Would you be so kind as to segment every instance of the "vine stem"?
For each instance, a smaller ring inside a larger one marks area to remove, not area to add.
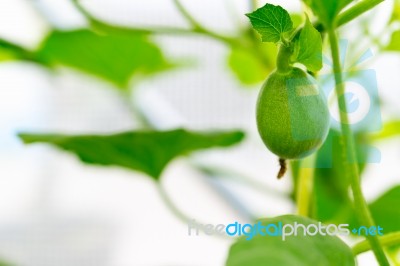
[[[225,179],[230,182],[235,182],[257,191],[283,199],[287,199],[291,196],[287,193],[279,191],[260,182],[254,179],[249,176],[221,167],[205,166],[196,162],[192,162],[193,167],[199,170],[203,173],[208,176],[212,176],[213,178],[217,178],[221,180]]]
[[[191,26],[192,27],[191,31],[195,33],[203,34],[210,37],[221,41],[233,46],[237,45],[237,43],[235,39],[227,36],[225,36],[208,29],[195,19],[187,9],[183,6],[179,0],[173,0],[175,6],[183,17],[184,17]]]
[[[300,165],[298,179],[296,195],[297,211],[298,214],[307,217],[309,217],[310,212],[311,198],[313,188],[314,176],[315,169],[314,168],[316,157],[315,153],[300,161]]]
[[[345,169],[344,170],[347,174],[349,178],[353,195],[354,204],[357,217],[360,223],[365,226],[370,227],[375,225],[369,210],[362,191],[358,166],[356,156],[355,144],[347,112],[346,100],[343,96],[345,92],[345,84],[344,84],[340,59],[339,44],[335,29],[330,28],[328,32],[331,49],[333,64],[334,75],[336,86],[336,93],[339,106],[341,110],[339,111],[340,115],[341,128],[344,142],[341,142],[343,150],[343,154],[345,161]],[[366,236],[377,260],[381,266],[390,266],[377,236],[368,235]]]
[[[353,20],[357,17],[370,10],[376,6],[384,1],[385,0],[364,0],[359,2],[340,14],[337,19],[336,23],[337,27],[341,26]]]
[[[14,54],[17,58],[36,63],[43,65],[48,67],[49,66],[47,61],[42,58],[39,58],[35,52],[28,49],[20,45],[11,42],[5,39],[1,38],[0,39],[0,48],[8,51]]]
[[[77,9],[89,22],[91,27],[100,31],[107,31],[119,33],[133,33],[156,34],[176,34],[180,35],[199,34],[218,40],[229,45],[234,46],[240,45],[240,42],[234,37],[222,35],[218,33],[212,31],[208,29],[203,26],[193,18],[187,10],[182,6],[178,0],[174,0],[175,5],[184,18],[188,21],[192,28],[190,29],[171,27],[141,28],[137,28],[129,26],[124,26],[120,25],[116,26],[109,23],[104,22],[98,19],[87,10],[82,5],[79,0],[72,0],[73,4]]]
[[[201,31],[206,31],[206,30],[191,14],[181,3],[179,0],[173,0],[173,2],[175,6],[183,17],[190,23],[193,28],[194,29],[198,29]]]
[[[167,192],[161,183],[157,183],[159,184],[156,184],[159,194],[163,200],[163,201],[168,207],[168,209],[172,211],[172,212],[175,216],[176,217],[184,223],[188,224],[190,220],[193,220],[188,216],[185,213],[179,209],[178,208],[169,196]]]
[[[172,211],[173,215],[177,218],[183,223],[188,225],[189,226],[191,222],[195,222],[195,225],[199,231],[204,231],[205,230],[204,225],[208,223],[198,222],[188,216],[184,212],[179,209],[173,201],[168,194],[166,190],[160,182],[159,181],[156,185],[156,186],[161,197],[163,201],[167,206],[170,211]],[[227,240],[231,240],[232,238],[224,234],[216,234],[218,233],[210,235],[222,239]]]
[[[393,232],[395,233],[390,233],[383,236],[379,238],[382,245],[386,246],[390,246],[399,245],[400,243],[400,232]],[[352,250],[353,254],[357,255],[370,250],[371,248],[370,243],[366,240],[360,242],[353,246]]]

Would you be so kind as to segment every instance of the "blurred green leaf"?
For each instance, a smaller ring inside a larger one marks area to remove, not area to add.
[[[0,260],[0,266],[11,266],[11,264],[4,262],[6,261]]]
[[[398,31],[393,32],[391,38],[391,39],[388,45],[385,49],[388,51],[400,51],[400,30],[396,30]]]
[[[83,135],[73,136],[53,134],[19,134],[19,137],[27,144],[38,142],[42,142],[50,144],[67,151],[75,153],[84,163],[111,166],[119,166],[145,173],[157,180],[168,163],[178,156],[184,155],[197,150],[230,146],[239,142],[243,139],[244,135],[241,131],[223,132],[204,132],[206,133],[193,132],[182,129],[167,131],[134,131],[110,135]]]
[[[400,251],[400,246],[396,246],[394,247],[390,247],[386,249],[389,256],[391,260],[394,264],[395,265],[400,265],[400,257],[398,255]]]
[[[391,22],[399,22],[400,20],[400,0],[395,0],[394,3],[393,11],[391,19]]]
[[[299,26],[303,23],[303,19],[304,15],[303,14],[295,13],[291,13],[290,16],[293,23],[293,28],[297,28]]]
[[[258,83],[264,81],[269,74],[275,67],[275,63],[276,49],[275,45],[268,45],[263,49],[266,59],[270,58],[270,61],[266,62],[261,61],[260,56],[257,56],[254,52],[238,48],[233,48],[230,53],[228,57],[228,64],[230,68],[242,84],[249,85],[253,85]]]
[[[384,233],[388,233],[393,232],[400,231],[400,185],[392,188],[386,192],[373,202],[370,205],[370,210],[376,224],[382,227]]]
[[[342,9],[352,2],[354,1],[352,0],[303,0],[312,10],[313,12],[326,27],[330,28],[336,17]]]
[[[122,88],[126,88],[129,84],[130,80],[134,74],[150,74],[167,69],[172,66],[167,61],[159,48],[147,39],[146,35],[130,33],[106,33],[102,34],[84,29],[79,30],[67,31],[54,31],[45,39],[37,53],[42,58],[56,65],[64,65],[105,79]]]
[[[246,14],[250,21],[254,29],[260,34],[263,42],[271,42],[276,43],[281,41],[283,34],[292,30],[293,28],[293,23],[290,16],[288,12],[280,6],[276,6],[271,4],[267,4],[262,7],[251,13]]]
[[[313,72],[318,72],[322,67],[322,41],[321,34],[315,29],[311,23],[308,18],[307,18],[303,28],[301,31],[299,38],[295,43],[295,57],[294,61],[296,61],[304,65],[309,70]]]
[[[317,234],[313,236],[305,236],[301,232],[296,236],[292,235],[286,237],[284,242],[281,236],[261,236],[259,233],[250,240],[246,240],[246,237],[241,237],[231,246],[226,266],[238,266],[283,265],[309,266],[314,265],[335,266],[339,265],[344,266],[356,265],[351,250],[342,240],[335,236]],[[277,223],[288,224],[294,224],[295,222],[307,226],[313,224],[318,226],[318,222],[304,217],[292,215],[285,215],[267,219],[262,219],[260,223],[264,226],[271,224],[279,225]],[[270,231],[274,231],[270,227]]]
[[[368,136],[370,140],[375,141],[382,140],[393,137],[400,136],[400,121],[396,120],[392,121],[390,121],[385,123],[383,126],[382,130],[376,133],[372,134],[371,134]]]
[[[378,225],[383,228],[383,234],[400,231],[400,210],[398,206],[400,205],[400,186],[395,186],[383,194],[378,198],[369,204],[370,211],[376,225]],[[356,227],[362,225],[358,221],[354,211],[349,218],[348,222],[352,227]]]

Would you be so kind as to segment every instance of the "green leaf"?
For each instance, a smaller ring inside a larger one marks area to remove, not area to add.
[[[400,121],[398,120],[392,120],[394,121],[389,121],[384,124],[382,130],[373,134],[370,134],[368,138],[374,141],[382,140],[398,136],[400,136]]]
[[[300,26],[303,22],[303,15],[299,13],[291,13],[290,16],[293,23],[293,28],[296,28]]]
[[[385,234],[400,231],[400,210],[398,206],[400,205],[400,186],[395,186],[384,193],[378,198],[368,205],[372,216],[376,225],[378,225],[383,228],[383,233]],[[353,226],[360,226],[357,220],[355,213],[353,212],[349,217],[349,223]]]
[[[354,1],[352,0],[303,0],[313,11],[313,12],[326,27],[329,28],[331,27],[336,17],[342,9],[352,2]]]
[[[11,264],[4,262],[6,261],[0,260],[0,266],[11,266]]]
[[[295,44],[295,61],[303,64],[309,70],[313,72],[317,72],[323,67],[322,60],[322,40],[321,35],[313,26],[307,17],[305,24],[300,34],[299,38]]]
[[[171,66],[164,57],[161,51],[156,45],[149,41],[145,35],[137,33],[111,33],[99,34],[89,30],[81,29],[82,30],[64,31],[53,31],[45,40],[42,44],[38,52],[38,56],[56,65],[64,65],[105,79],[112,82],[119,87],[126,88],[134,74],[150,74],[167,69]]]
[[[250,240],[246,240],[243,236],[237,240],[230,249],[226,266],[258,266],[262,265],[285,266],[293,265],[300,266],[320,265],[329,266],[352,266],[356,264],[350,248],[336,236],[324,235],[319,234],[312,236],[304,236],[300,228],[300,233],[295,236],[291,235],[286,237],[284,242],[281,236],[262,236],[258,234]],[[261,224],[265,226],[269,224],[294,224],[295,222],[307,226],[313,224],[318,226],[318,222],[304,217],[292,215],[285,215],[273,218],[261,220]]]
[[[400,210],[398,206],[400,205],[400,185],[399,185],[392,188],[368,205],[372,216],[376,225],[382,227],[384,234],[400,231]],[[354,211],[349,219],[348,223],[352,226],[355,227],[362,225],[358,221]]]
[[[400,51],[400,30],[398,30],[394,32],[393,31],[390,42],[389,43],[385,49],[385,50],[390,51]]]
[[[376,224],[382,227],[385,234],[392,232],[400,231],[400,186],[396,186],[386,192],[373,202],[370,205],[370,210]]]
[[[393,263],[393,265],[400,265],[400,257],[398,255],[400,251],[400,247],[398,246],[394,247],[387,248],[387,252],[389,256],[389,257]]]
[[[267,59],[271,59],[266,62],[261,61],[260,56],[258,56],[254,53],[250,51],[244,49],[238,48],[233,48],[230,53],[228,57],[228,64],[230,68],[242,84],[248,85],[252,85],[256,84],[265,80],[268,75],[272,72],[275,67],[276,46],[267,44],[268,46],[263,50],[265,55]]]
[[[250,21],[254,29],[261,34],[262,40],[264,42],[271,42],[275,43],[280,42],[282,38],[284,33],[291,31],[293,28],[293,23],[288,12],[280,6],[276,6],[271,4],[267,4],[262,7],[251,13],[246,14]]]
[[[230,146],[239,142],[243,139],[244,135],[241,131],[225,132],[212,132],[204,133],[192,132],[182,129],[167,131],[135,131],[127,132],[111,135],[81,135],[73,136],[54,134],[19,134],[19,137],[27,144],[38,142],[42,142],[50,144],[62,149],[76,154],[84,163],[111,166],[119,166],[145,173],[157,180],[168,163],[177,157],[198,150],[216,147],[223,147]]]

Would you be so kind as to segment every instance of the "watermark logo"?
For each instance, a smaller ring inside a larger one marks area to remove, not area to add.
[[[340,225],[333,224],[325,225],[321,223],[305,225],[300,223],[295,222],[291,224],[283,224],[283,222],[264,224],[260,221],[254,224],[234,222],[226,225],[224,224],[203,224],[197,223],[194,219],[188,223],[188,236],[198,236],[202,234],[209,236],[214,235],[226,235],[231,237],[240,236],[245,236],[245,240],[250,240],[259,235],[265,237],[279,237],[285,242],[289,236],[314,236],[318,235],[327,236],[348,236],[351,234],[362,236],[376,235],[383,236],[383,228],[379,226],[373,226],[369,227],[361,226],[350,229],[349,224],[338,224]]]
[[[297,119],[299,110],[303,106],[316,106],[315,102],[320,100],[322,93],[329,108],[330,123],[336,134],[329,134],[325,144],[330,145],[330,153],[334,152],[333,145],[343,137],[341,133],[341,122],[349,124],[355,133],[359,132],[372,133],[381,130],[382,126],[381,114],[376,73],[374,69],[365,69],[362,64],[372,58],[374,53],[369,49],[359,56],[355,58],[354,62],[350,62],[348,50],[348,41],[342,40],[340,44],[341,56],[341,62],[344,70],[341,74],[342,84],[345,90],[341,92],[341,96],[336,94],[341,90],[336,90],[336,80],[338,73],[334,73],[332,63],[328,56],[323,56],[323,61],[329,72],[318,76],[318,80],[308,77],[291,79],[287,81],[289,109],[291,119],[292,135],[293,139],[300,141],[310,140],[319,136],[314,131],[304,129],[304,119]],[[351,163],[379,163],[381,160],[381,154],[379,150],[368,143],[357,144],[365,151],[368,151],[368,156],[362,159],[357,157],[356,162],[348,162]],[[333,164],[331,157],[324,160],[320,160],[312,167],[319,168],[331,168]],[[307,119],[313,119],[314,123],[319,123],[320,117],[315,116],[315,112],[310,112],[311,116]],[[302,93],[305,91],[319,91],[317,95],[306,93]],[[347,122],[339,119],[344,113],[348,118]],[[304,89],[304,83],[317,89]],[[346,102],[346,106],[338,104],[337,98],[345,101],[338,101],[342,103]],[[301,97],[301,102],[299,105],[299,97]],[[326,117],[321,116],[323,120]]]

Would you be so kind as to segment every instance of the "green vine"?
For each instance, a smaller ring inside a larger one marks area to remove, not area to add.
[[[400,245],[400,232],[396,232],[392,233],[386,234],[379,238],[380,242],[383,246],[388,247]],[[359,255],[360,254],[368,251],[371,250],[371,246],[369,240],[365,240],[360,242],[353,246],[352,250],[355,255]]]
[[[353,193],[354,203],[356,207],[355,210],[360,223],[368,227],[374,226],[374,222],[369,210],[362,191],[358,166],[357,161],[355,144],[347,112],[347,105],[345,97],[342,97],[345,92],[345,86],[341,67],[339,45],[336,33],[334,29],[330,29],[328,32],[333,62],[335,82],[336,84],[336,93],[339,105],[342,109],[340,112],[340,118],[342,133],[345,141],[341,143],[343,150],[343,155],[346,167],[344,171],[348,175]],[[368,235],[367,238],[377,259],[381,266],[385,266],[389,264],[382,247],[377,236]]]

